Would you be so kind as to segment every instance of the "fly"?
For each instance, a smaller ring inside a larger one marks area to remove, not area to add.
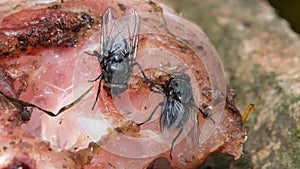
[[[112,97],[116,96],[125,91],[128,87],[128,81],[132,71],[133,67],[136,63],[135,60],[137,52],[138,41],[140,25],[139,17],[135,9],[130,9],[127,13],[127,15],[121,18],[118,18],[117,13],[114,8],[108,8],[105,12],[102,17],[101,28],[100,47],[100,51],[95,51],[91,54],[85,52],[90,55],[96,56],[100,65],[102,71],[100,75],[95,79],[88,82],[94,82],[100,80],[98,87],[96,98],[93,105],[92,109],[94,109],[100,93],[101,89],[101,85],[102,79],[104,82],[103,87],[107,94]]]
[[[193,121],[193,126],[187,138],[194,148],[198,144],[199,138],[199,125],[197,113],[192,114],[195,107],[201,113],[203,118],[209,118],[214,124],[215,122],[210,116],[210,111],[204,111],[196,106],[193,96],[192,88],[190,82],[190,77],[186,74],[182,73],[176,74],[172,74],[168,80],[164,83],[156,83],[147,78],[143,72],[142,72],[145,81],[150,84],[150,89],[156,93],[160,93],[164,95],[164,100],[158,104],[152,112],[148,119],[143,122],[137,125],[140,126],[151,120],[152,117],[158,107],[162,107],[161,111],[160,120],[160,128],[162,133],[170,129],[175,129],[179,131],[172,141],[170,152],[170,159],[172,159],[172,153],[175,141],[178,139],[183,130],[183,127],[191,117]]]

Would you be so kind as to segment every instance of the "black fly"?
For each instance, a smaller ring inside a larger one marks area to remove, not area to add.
[[[96,51],[92,54],[86,53],[90,55],[96,56],[98,60],[101,67],[102,72],[96,79],[89,81],[92,82],[96,81],[100,79],[96,98],[92,109],[94,109],[96,103],[101,89],[101,83],[104,79],[104,83],[103,87],[106,91],[109,96],[116,96],[125,91],[128,87],[128,81],[132,71],[133,67],[136,63],[135,61],[137,50],[140,23],[139,21],[139,17],[136,10],[132,9],[129,10],[127,15],[118,19],[116,11],[112,8],[108,8],[103,15],[102,19],[101,28],[100,48],[100,52]]]
[[[175,142],[183,131],[183,126],[186,124],[190,117],[193,121],[193,126],[187,138],[190,143],[193,147],[198,144],[199,136],[199,132],[198,119],[197,113],[192,114],[195,107],[201,114],[203,118],[207,118],[211,119],[214,124],[215,122],[210,116],[210,111],[204,111],[197,107],[194,100],[192,88],[190,82],[190,77],[186,74],[183,73],[171,75],[169,79],[165,83],[159,84],[161,83],[155,83],[146,77],[142,71],[145,81],[150,84],[150,89],[154,92],[164,94],[164,100],[157,105],[147,120],[137,125],[140,126],[151,120],[152,116],[159,106],[163,106],[162,107],[160,118],[160,127],[162,133],[170,129],[175,129],[179,130],[175,137],[172,141],[170,152],[170,157],[172,160],[172,153],[173,147]]]

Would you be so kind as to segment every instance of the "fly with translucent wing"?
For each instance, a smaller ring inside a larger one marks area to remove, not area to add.
[[[118,18],[117,13],[114,8],[108,8],[105,12],[102,17],[101,29],[100,46],[100,51],[94,51],[93,54],[86,53],[90,55],[96,56],[100,65],[102,72],[96,79],[89,81],[92,82],[100,80],[95,101],[93,105],[92,109],[94,109],[100,93],[101,89],[101,82],[104,81],[103,87],[107,94],[112,97],[116,96],[125,91],[128,87],[128,81],[131,75],[132,70],[134,65],[136,64],[135,59],[136,58],[138,41],[140,25],[139,17],[135,9],[130,9],[126,12],[125,16]]]
[[[151,120],[151,119],[157,108],[161,106],[160,124],[161,132],[163,133],[174,129],[179,131],[172,141],[170,152],[170,159],[172,159],[172,153],[175,142],[183,131],[183,127],[187,122],[191,118],[193,125],[190,132],[187,137],[188,140],[194,148],[198,143],[200,134],[199,130],[198,117],[196,112],[192,110],[197,109],[201,113],[203,118],[207,118],[211,119],[214,124],[215,122],[210,116],[210,111],[204,111],[197,107],[194,100],[192,88],[190,82],[190,78],[187,74],[181,73],[175,74],[174,72],[166,82],[161,84],[153,82],[149,79],[143,74],[145,81],[150,84],[150,88],[153,92],[160,93],[164,95],[164,100],[157,105],[147,120],[137,125],[140,126]]]

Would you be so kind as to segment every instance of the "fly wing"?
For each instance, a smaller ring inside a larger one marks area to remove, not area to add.
[[[185,108],[181,103],[175,100],[171,99],[166,99],[166,100],[163,107],[161,116],[160,121],[161,132],[163,133],[166,131],[172,131],[172,130],[180,128],[183,121]]]
[[[117,53],[123,50],[130,53],[129,54],[128,58],[130,66],[134,64],[137,51],[138,38],[140,26],[140,22],[139,17],[135,9],[129,9],[124,16],[118,18],[116,10],[112,8],[108,8],[103,15],[102,22],[101,27],[102,25],[101,38],[101,46],[100,50],[102,55],[106,52]]]
[[[171,150],[170,150],[171,152],[173,148],[180,137],[182,135],[184,126],[188,120],[191,112],[190,108],[177,101],[173,99],[167,99],[163,108],[162,115],[161,114],[160,124],[163,138],[168,139],[166,140],[172,139]]]
[[[196,112],[192,112],[190,119],[192,123],[192,126],[189,132],[186,137],[188,142],[190,145],[190,146],[194,147],[198,145],[199,141],[200,134],[199,125],[198,117]]]
[[[124,19],[126,27],[126,35],[125,35],[129,42],[131,47],[131,51],[129,57],[130,65],[132,65],[134,64],[137,52],[137,48],[138,44],[140,29],[140,19],[138,14],[136,10],[132,8],[128,10],[126,14],[127,14],[125,18]]]
[[[104,51],[107,47],[108,43],[110,43],[111,39],[115,37],[113,28],[114,28],[115,21],[118,17],[117,12],[112,8],[107,8],[105,12],[102,17],[101,25],[101,29],[100,46],[100,54],[103,55]]]
[[[130,29],[130,30],[131,40],[130,38],[131,45],[133,49],[132,53],[130,57],[133,59],[131,60],[135,60],[139,38],[140,28],[140,18],[135,9],[131,9],[130,11],[132,11],[129,13],[132,13],[132,18],[129,23],[129,25],[133,25],[132,26]]]

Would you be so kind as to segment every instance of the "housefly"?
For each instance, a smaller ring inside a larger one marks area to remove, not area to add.
[[[104,81],[103,89],[104,89],[110,97],[116,96],[125,91],[128,87],[128,81],[132,71],[135,61],[137,50],[138,41],[140,24],[139,17],[135,9],[130,9],[124,17],[118,18],[116,11],[112,8],[108,8],[105,12],[102,17],[101,29],[100,46],[100,51],[94,51],[92,54],[86,53],[90,55],[96,56],[99,62],[102,72],[96,79],[89,81],[92,82],[96,81],[100,79],[97,92],[96,98],[94,103],[92,109],[94,109],[96,103],[101,89],[101,83],[103,79]]]
[[[142,71],[145,81],[150,84],[150,89],[156,93],[160,93],[164,95],[164,100],[157,105],[147,120],[137,125],[140,126],[151,120],[152,117],[158,107],[162,107],[161,111],[160,120],[160,128],[162,133],[174,129],[178,130],[177,134],[172,141],[170,152],[170,159],[172,159],[172,155],[173,147],[175,142],[183,131],[183,127],[191,117],[193,125],[187,139],[194,148],[198,144],[199,136],[200,132],[199,131],[198,118],[197,113],[193,113],[195,109],[201,113],[203,118],[207,118],[211,119],[214,124],[215,122],[210,116],[210,111],[204,111],[196,106],[193,96],[192,88],[190,82],[190,78],[187,74],[183,73],[175,73],[170,76],[168,80],[164,83],[156,83],[146,77]]]

